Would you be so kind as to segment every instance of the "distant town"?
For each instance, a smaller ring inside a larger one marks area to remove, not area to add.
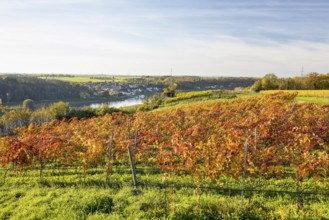
[[[145,98],[145,94],[150,94],[157,93],[161,92],[163,88],[158,86],[145,85],[127,84],[123,84],[119,85],[118,83],[112,82],[90,82],[85,85],[94,93],[92,95],[95,97],[117,96],[129,96],[134,97]]]

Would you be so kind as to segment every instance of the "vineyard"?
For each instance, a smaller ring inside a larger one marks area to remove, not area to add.
[[[159,170],[164,182],[182,176],[190,176],[194,186],[198,189],[203,186],[212,187],[226,187],[228,179],[243,181],[247,178],[255,191],[261,182],[266,185],[266,181],[289,179],[293,181],[293,185],[297,193],[305,193],[306,187],[312,186],[323,187],[328,185],[329,149],[329,105],[304,104],[289,102],[297,95],[289,93],[277,93],[251,98],[228,100],[197,104],[193,106],[166,109],[153,112],[142,112],[131,115],[115,113],[101,117],[82,120],[55,121],[38,126],[33,124],[26,128],[19,128],[14,135],[1,138],[0,147],[1,164],[5,171],[3,175],[4,183],[8,172],[39,172],[39,178],[44,178],[44,172],[48,167],[53,166],[64,171],[68,167],[74,167],[82,172],[82,176],[88,176],[88,170],[100,167],[104,174],[104,181],[110,181],[113,173],[117,166],[129,165],[128,146],[131,151],[131,156],[137,167],[148,167]],[[303,202],[300,198],[298,202],[298,209],[303,209]]]
[[[329,90],[279,90],[287,93],[296,93],[301,97],[314,97],[325,98],[329,98]],[[276,93],[279,91],[277,90],[264,90],[260,92],[263,94],[271,94]]]
[[[201,91],[181,92],[177,92],[174,97],[170,99],[166,99],[165,102],[168,103],[178,102],[184,100],[198,99],[200,100],[205,99],[209,100],[210,99],[227,98],[231,98],[236,97],[232,91],[228,90],[206,90],[205,91]]]

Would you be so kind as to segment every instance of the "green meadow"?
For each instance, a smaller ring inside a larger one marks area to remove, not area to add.
[[[329,219],[329,197],[325,195],[303,195],[303,208],[298,211],[296,203],[298,197],[294,194],[275,192],[287,190],[291,185],[292,193],[294,184],[291,179],[281,180],[269,180],[260,184],[261,188],[255,188],[260,191],[250,192],[246,191],[243,203],[241,203],[241,181],[222,178],[223,184],[218,187],[211,188],[203,187],[207,184],[196,186],[191,180],[190,176],[174,176],[164,181],[160,172],[151,168],[137,168],[137,178],[139,183],[138,187],[133,187],[131,174],[128,167],[115,167],[109,181],[105,181],[105,173],[103,169],[90,169],[85,174],[77,168],[66,168],[60,169],[49,167],[44,173],[44,178],[40,179],[38,170],[30,171],[26,170],[19,173],[10,170],[4,179],[5,171],[1,169],[0,202],[0,219]],[[246,183],[246,188],[252,187],[252,178],[247,178]],[[323,187],[328,186],[328,180],[318,185]],[[306,182],[305,186],[312,184]]]

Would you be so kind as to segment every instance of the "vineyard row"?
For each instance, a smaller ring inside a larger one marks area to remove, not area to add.
[[[300,183],[309,178],[316,180],[328,177],[329,157],[329,105],[324,105],[292,103],[288,101],[294,98],[294,94],[281,93],[262,97],[205,103],[188,107],[180,107],[145,113],[137,113],[133,115],[127,115],[120,113],[82,120],[54,121],[39,126],[31,125],[27,128],[19,128],[14,135],[0,138],[0,149],[1,165],[6,168],[13,167],[17,170],[30,168],[38,165],[41,177],[44,168],[49,164],[77,166],[84,171],[96,166],[106,166],[107,177],[109,177],[114,163],[129,163],[127,147],[132,146],[134,160],[144,166],[159,168],[165,178],[186,173],[192,176],[194,183],[199,184],[206,180],[214,185],[218,184],[217,180],[224,177],[240,178],[244,172],[250,177],[257,179],[283,178],[288,170],[293,172],[292,176],[296,182]],[[245,144],[249,145],[245,154]]]

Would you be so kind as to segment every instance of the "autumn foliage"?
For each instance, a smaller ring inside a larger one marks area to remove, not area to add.
[[[290,102],[296,94],[279,93],[262,97],[212,102],[186,107],[181,107],[131,115],[116,113],[95,118],[81,120],[55,121],[38,126],[32,124],[27,128],[18,129],[14,136],[3,137],[0,141],[0,149],[1,165],[5,167],[14,164],[15,169],[41,167],[55,163],[61,166],[67,165],[78,166],[84,170],[97,166],[105,166],[107,171],[111,170],[113,163],[128,163],[127,146],[133,146],[134,157],[139,165],[157,167],[162,171],[165,176],[170,175],[190,174],[196,183],[205,179],[209,180],[215,184],[218,177],[227,176],[240,179],[243,170],[244,146],[248,142],[247,169],[248,175],[257,178],[282,178],[289,173],[293,176],[296,181],[302,181],[307,178],[323,178],[328,176],[329,157],[329,105],[303,104]]]

